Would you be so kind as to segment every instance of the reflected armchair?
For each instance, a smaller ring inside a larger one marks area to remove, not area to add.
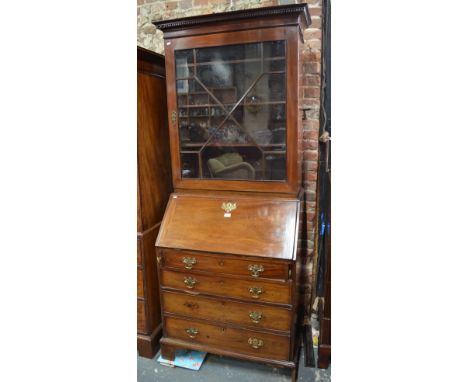
[[[244,179],[253,180],[255,177],[255,171],[253,167],[248,162],[244,162],[242,156],[237,153],[226,153],[218,157],[209,159],[207,163],[212,177],[214,178],[233,179]]]

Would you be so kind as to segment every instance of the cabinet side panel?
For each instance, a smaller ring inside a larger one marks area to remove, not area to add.
[[[168,198],[172,189],[170,153],[169,148],[169,137],[167,121],[167,106],[164,78],[143,73],[138,73],[138,166],[141,226],[141,230],[144,231],[161,221]]]

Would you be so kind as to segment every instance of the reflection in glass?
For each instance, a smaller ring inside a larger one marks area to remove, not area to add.
[[[284,41],[270,41],[270,42],[181,50],[175,52],[176,72],[176,81],[182,178],[189,178],[284,181],[286,177],[286,47]]]

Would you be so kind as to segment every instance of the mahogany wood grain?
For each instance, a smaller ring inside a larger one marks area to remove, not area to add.
[[[139,237],[143,251],[143,259],[144,267],[142,271],[144,291],[144,298],[148,301],[147,314],[147,319],[150,330],[149,328],[148,334],[162,322],[161,318],[159,284],[154,244],[159,230],[159,224],[153,228],[153,229]]]
[[[289,334],[291,310],[285,308],[268,306],[252,303],[231,301],[212,297],[190,295],[185,293],[179,293],[167,291],[162,291],[162,304],[165,314],[169,313],[176,314],[188,317],[192,317],[240,325],[255,328],[271,329],[285,332]],[[261,318],[255,322],[249,315],[253,312],[261,313]]]
[[[137,270],[137,297],[139,297],[144,298],[144,294],[143,277],[143,270]]]
[[[300,208],[303,198],[301,187],[302,158],[301,151],[302,125],[299,101],[300,53],[303,30],[311,24],[308,5],[304,3],[155,22],[164,33],[165,43],[168,116],[176,112],[169,128],[173,183],[177,192],[171,196],[163,220],[157,242],[158,269],[161,286],[163,325],[161,352],[167,358],[173,359],[175,349],[193,349],[291,368],[293,382],[297,377],[300,337],[303,314],[300,308],[300,299],[304,252],[299,250]],[[286,181],[249,181],[214,179],[182,179],[181,172],[174,51],[182,49],[214,47],[277,40],[284,40],[286,44],[286,110],[287,128]],[[246,272],[246,263],[252,260],[265,268],[261,277],[254,278]],[[249,321],[250,309],[260,309],[264,314],[257,325]],[[236,202],[237,208],[226,218],[220,204],[224,202]],[[249,346],[248,339],[253,334],[264,341],[264,346],[257,350]],[[196,258],[196,264],[187,270],[181,263],[185,255]],[[261,287],[265,291],[255,300],[249,292],[250,287]],[[198,333],[193,340],[187,336],[186,329],[196,326]],[[186,288],[184,278],[197,279],[193,289]]]
[[[141,252],[142,252],[141,245],[141,240],[137,240],[137,267],[139,268],[143,267],[142,261],[142,257]]]
[[[229,199],[221,195],[206,197],[173,194],[170,199],[156,245],[160,247],[185,249],[221,253],[229,253],[278,259],[293,260],[295,255],[296,235],[296,220],[298,201],[271,198],[262,200],[255,198],[241,197]],[[224,212],[221,208],[222,202],[234,202],[238,205],[229,218],[224,217]]]
[[[237,298],[253,302],[260,301],[268,302],[287,305],[291,303],[291,282],[269,282],[257,279],[253,280],[235,279],[228,277],[214,276],[195,274],[191,274],[187,272],[176,272],[163,269],[161,272],[161,283],[162,287],[174,288],[196,294],[201,293],[216,296],[224,296],[233,298]],[[185,283],[185,279],[190,277],[196,279],[196,284],[192,289],[188,288]],[[262,288],[263,292],[256,299],[250,292],[251,287],[258,288]]]
[[[161,345],[161,353],[165,359],[174,359],[175,351],[177,349],[191,349],[216,354],[223,356],[233,357],[244,360],[264,363],[278,367],[289,368],[295,368],[296,365],[294,361],[272,359],[254,355],[231,351],[224,348],[215,347],[210,345],[203,344],[172,338],[163,337],[160,341]]]
[[[283,262],[268,260],[261,260],[257,258],[243,259],[237,257],[221,254],[205,254],[200,252],[169,249],[160,249],[163,267],[177,268],[183,270],[189,269],[198,270],[220,274],[229,274],[249,276],[255,279],[273,279],[288,280],[289,265],[287,262]],[[261,266],[264,270],[259,272],[257,277],[252,276],[252,272],[248,267],[252,265]],[[195,262],[193,265],[184,263],[184,259],[188,259]]]
[[[137,176],[137,299],[137,342],[138,350],[141,356],[152,358],[159,347],[158,341],[162,335],[162,322],[159,295],[159,282],[157,278],[157,271],[154,245],[164,211],[169,195],[172,191],[166,97],[164,57],[138,47],[137,52],[137,112],[137,161],[138,165]]]
[[[161,221],[169,195],[172,190],[170,163],[170,155],[168,143],[167,114],[164,79],[143,73],[138,73],[137,81],[138,87],[138,127],[137,131],[138,153],[138,188],[140,197],[141,233],[160,221]]]
[[[244,329],[238,329],[227,326],[221,326],[208,324],[194,319],[188,320],[172,317],[166,317],[165,321],[168,337],[197,343],[206,344],[232,351],[268,358],[280,360],[289,360],[289,345],[290,337],[264,333]],[[263,341],[263,345],[257,349],[253,348],[248,342],[250,338],[255,338]],[[190,328],[198,329],[198,333],[193,339],[189,337],[186,330]]]
[[[139,188],[140,188],[139,185],[138,176],[137,178],[137,232],[142,232],[143,230],[142,218],[140,209],[141,203],[140,193]]]
[[[138,300],[137,303],[137,329],[139,333],[143,333],[147,332],[146,317],[146,313],[145,302],[142,300]]]

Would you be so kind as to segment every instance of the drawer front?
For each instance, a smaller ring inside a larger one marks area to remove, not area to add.
[[[191,292],[199,292],[213,295],[239,298],[250,301],[262,301],[283,304],[291,304],[290,282],[279,283],[281,282],[267,282],[257,279],[247,280],[218,276],[211,276],[172,271],[166,270],[161,271],[161,283],[163,287],[170,287]]]
[[[215,321],[231,323],[246,326],[271,329],[290,332],[291,311],[285,308],[275,307],[269,307],[256,304],[234,302],[198,296],[193,296],[182,293],[166,292],[162,292],[163,302],[163,308],[164,312],[196,317]]]
[[[143,298],[144,296],[143,276],[143,271],[141,270],[137,270],[137,297]]]
[[[195,252],[166,249],[161,249],[160,251],[163,257],[163,262],[164,266],[190,270],[190,269],[209,272],[248,276],[255,278],[263,278],[287,280],[289,268],[288,263],[278,262],[264,261],[257,259],[248,260],[228,256],[220,254],[216,255],[206,254],[202,254]]]
[[[189,341],[199,344],[203,344],[217,347],[221,349],[249,355],[279,360],[289,360],[289,353],[290,337],[256,332],[251,330],[236,329],[225,326],[217,326],[199,322],[192,320],[187,320],[171,317],[166,317],[166,329],[168,337]]]
[[[137,301],[137,329],[138,333],[146,333],[146,315],[145,302],[143,301]]]

